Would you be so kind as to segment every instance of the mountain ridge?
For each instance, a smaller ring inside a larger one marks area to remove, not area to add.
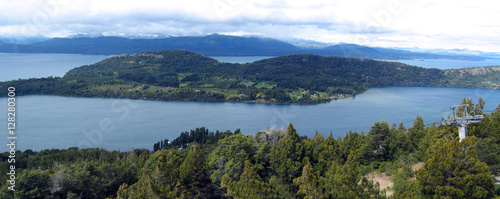
[[[113,36],[107,37],[87,37],[65,38],[55,38],[40,42],[25,45],[19,44],[0,44],[0,52],[7,53],[54,53],[87,54],[103,54],[107,55],[132,54],[148,51],[158,51],[168,49],[180,49],[193,51],[208,56],[281,56],[300,53],[308,53],[326,56],[333,56],[376,59],[455,59],[478,60],[483,59],[486,57],[470,55],[449,55],[414,52],[387,48],[363,46],[355,44],[338,44],[329,46],[322,48],[300,48],[290,43],[271,38],[257,37],[227,36],[227,35],[212,34],[207,36],[195,36],[173,37],[150,39],[133,39]]]

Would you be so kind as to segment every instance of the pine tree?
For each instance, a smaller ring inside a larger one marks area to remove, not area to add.
[[[278,177],[282,179],[287,183],[292,183],[293,179],[300,175],[300,169],[302,168],[303,148],[301,141],[292,124],[288,126],[287,132],[283,138],[279,140],[278,145],[271,149],[271,166],[272,170],[276,173]]]
[[[121,198],[174,198],[181,197],[182,193],[187,193],[185,187],[180,184],[178,174],[178,169],[185,158],[183,154],[178,149],[172,149],[168,150],[163,150],[155,153],[156,158],[157,158],[154,164],[155,166],[151,171],[145,170],[139,181],[132,185],[122,184],[119,189],[117,195]]]
[[[204,154],[197,143],[191,147],[189,152],[187,156],[182,164],[179,168],[179,178],[181,185],[185,186],[189,191],[192,196],[195,196],[201,194],[207,190],[204,190],[204,186],[209,183],[209,179],[206,173],[205,166],[205,161]]]
[[[475,150],[476,146],[475,137],[469,137],[459,142],[458,139],[451,141],[444,141],[442,140],[435,145],[436,149],[429,159],[425,164],[423,168],[417,171],[417,182],[420,187],[424,198],[440,197],[451,198],[491,198],[495,195],[493,194],[494,186],[493,181],[489,169],[485,163],[479,161],[478,157]]]
[[[416,119],[414,121],[413,126],[408,129],[408,135],[411,139],[412,137],[412,142],[411,142],[413,146],[412,148],[417,148],[421,140],[425,135],[424,127],[425,128],[424,122],[421,116],[417,115]]]
[[[253,159],[256,149],[252,139],[245,135],[241,134],[236,134],[218,141],[217,147],[211,152],[208,158],[208,165],[214,170],[211,176],[212,182],[216,183],[220,183],[220,179],[224,174],[228,174],[228,177],[233,180],[237,180],[243,171],[246,160],[253,161]]]
[[[227,187],[227,195],[232,197],[236,199],[251,199],[256,198],[254,199],[267,198],[277,198],[276,192],[272,190],[269,184],[263,181],[259,175],[255,172],[254,168],[249,161],[245,161],[244,171],[240,176],[239,181],[233,182],[226,173],[222,178],[221,187]]]
[[[358,169],[358,163],[355,159],[353,151],[348,156],[347,162],[343,165],[339,165],[337,162],[333,162],[329,170],[325,173],[325,177],[322,178],[321,182],[324,190],[325,198],[363,198],[366,196],[364,192],[363,188],[359,183],[361,178]]]
[[[48,172],[40,170],[29,170],[21,174],[17,182],[16,187],[15,198],[25,199],[35,199],[39,198],[41,199],[50,194],[49,185],[49,176]]]
[[[306,166],[304,166],[302,173],[302,175],[292,181],[294,185],[299,187],[299,189],[297,193],[298,196],[304,196],[304,199],[317,199],[321,198],[322,194],[320,193],[318,185],[318,181],[313,168],[310,162],[307,162]]]
[[[316,132],[316,134],[314,138],[310,140],[305,141],[307,144],[306,148],[308,148],[307,151],[311,151],[309,155],[306,154],[310,159],[315,171],[316,171],[318,175],[322,175],[327,169],[333,159],[332,157],[336,155],[333,150],[334,145],[335,143],[330,140],[325,139],[322,134]],[[331,143],[326,143],[329,142]]]

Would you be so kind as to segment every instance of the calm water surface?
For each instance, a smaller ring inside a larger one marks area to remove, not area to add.
[[[483,97],[486,102],[486,111],[491,113],[500,103],[500,91],[484,89],[418,87],[391,87],[389,88],[373,88],[355,98],[334,101],[330,103],[317,105],[294,105],[235,103],[179,102],[170,102],[92,98],[76,98],[52,96],[17,96],[17,112],[18,150],[30,149],[39,150],[48,148],[89,147],[97,147],[115,150],[128,150],[132,147],[152,149],[153,143],[166,138],[172,140],[184,131],[204,126],[212,130],[233,130],[240,128],[244,134],[253,134],[270,126],[285,127],[292,122],[299,134],[312,137],[316,130],[327,136],[331,131],[335,137],[342,137],[349,131],[367,132],[375,121],[386,121],[393,123],[403,122],[409,128],[417,114],[423,116],[425,123],[428,124],[447,116],[450,112],[448,107],[459,104],[463,98],[474,98]],[[61,76],[67,71],[78,66],[97,62],[108,57],[96,55],[50,54],[0,54],[0,81],[22,78]],[[246,63],[270,57],[214,57],[220,61],[240,63]],[[492,62],[475,62],[446,60],[451,62],[440,64],[451,68],[464,63],[484,63],[491,66]],[[0,97],[0,109],[7,113],[7,101],[5,97]],[[0,114],[0,123],[7,124],[7,114]],[[429,63],[425,60],[418,63]],[[3,152],[7,150],[4,144]]]
[[[96,63],[110,56],[102,55],[91,55],[69,54],[51,54],[29,53],[0,53],[0,81],[5,81],[19,79],[36,78],[54,76],[63,76],[68,71],[76,67]]]
[[[478,67],[487,66],[500,65],[500,59],[486,59],[479,61],[470,61],[458,60],[436,59],[418,59],[414,60],[384,60],[382,61],[399,62],[404,63],[410,65],[422,67],[427,68],[450,69],[454,69],[472,67]]]
[[[463,98],[474,98],[483,97],[486,102],[486,112],[494,110],[500,103],[500,91],[485,89],[451,88],[417,87],[390,87],[388,88],[374,88],[352,99],[345,99],[317,105],[293,105],[238,103],[182,102],[164,102],[160,101],[62,97],[54,96],[17,96],[17,116],[18,148],[38,150],[49,148],[66,148],[74,146],[85,147],[96,147],[114,150],[128,150],[132,147],[152,149],[153,143],[166,138],[172,140],[184,131],[204,126],[211,130],[233,130],[240,128],[244,134],[253,134],[270,126],[285,127],[292,122],[299,134],[313,137],[316,130],[326,136],[332,131],[335,137],[343,137],[347,131],[367,132],[375,121],[386,121],[393,123],[404,122],[406,127],[410,127],[417,114],[423,116],[426,125],[438,120],[450,113],[449,106],[459,104]],[[0,98],[0,110],[7,110],[6,98]],[[7,121],[6,114],[0,114],[0,121]]]
[[[219,62],[238,63],[242,64],[246,63],[250,63],[256,61],[269,58],[274,58],[271,56],[212,56],[211,58],[218,60]]]

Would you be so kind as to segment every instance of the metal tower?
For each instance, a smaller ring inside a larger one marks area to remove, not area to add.
[[[459,137],[461,142],[467,136],[466,129],[467,125],[474,123],[477,123],[484,119],[484,115],[481,115],[469,116],[467,108],[469,107],[468,104],[464,104],[466,105],[453,106],[449,108],[453,110],[453,114],[450,119],[444,120],[438,123],[438,126],[458,126]]]

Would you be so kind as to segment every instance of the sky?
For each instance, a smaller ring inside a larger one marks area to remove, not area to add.
[[[465,49],[489,52],[500,52],[500,1],[486,0],[463,1],[458,0],[325,0],[194,0],[21,0],[0,0],[0,37],[66,37],[76,35],[99,36],[155,36],[202,36],[215,33],[228,35],[269,37],[287,41],[305,40],[327,43],[351,43],[370,46],[387,47],[438,49]]]

